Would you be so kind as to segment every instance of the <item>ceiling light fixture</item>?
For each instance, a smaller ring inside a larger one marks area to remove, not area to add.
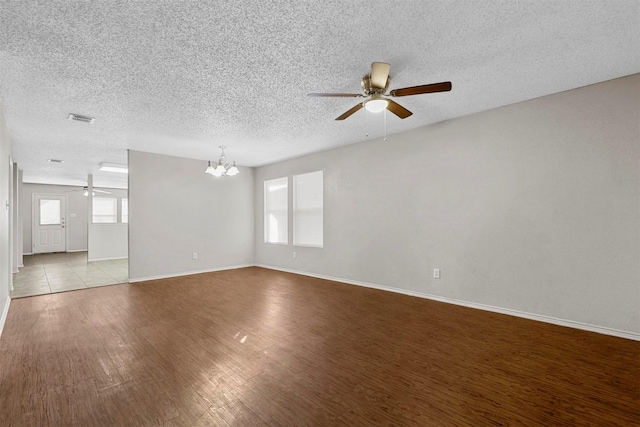
[[[376,113],[380,112],[386,109],[388,105],[388,100],[381,98],[373,98],[369,100],[364,102],[364,106],[369,112]]]
[[[95,122],[95,118],[93,117],[77,114],[73,113],[69,113],[68,120],[78,121],[90,124],[92,124]]]
[[[48,159],[48,162],[51,163],[62,163],[65,161],[58,159],[53,159],[52,158]]]
[[[226,159],[224,151],[227,147],[225,146],[219,146],[222,152],[220,157],[217,163],[209,161],[205,173],[210,174],[216,177],[227,176],[234,176],[240,173],[234,160],[232,164],[226,163]]]
[[[103,171],[121,173],[128,173],[128,166],[119,164],[109,163],[104,162],[99,164],[99,170]]]

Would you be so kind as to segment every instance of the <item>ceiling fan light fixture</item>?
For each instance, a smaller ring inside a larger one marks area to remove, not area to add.
[[[390,98],[451,91],[452,85],[450,81],[395,89],[387,93],[386,92],[390,82],[389,72],[390,70],[390,63],[375,62],[371,64],[371,72],[363,77],[361,83],[363,94],[343,93],[310,93],[309,96],[320,97],[362,97],[367,98],[362,102],[357,104],[334,120],[341,121],[349,117],[358,111],[363,108],[373,113],[377,113],[386,110],[401,119],[405,119],[413,114],[413,113]]]
[[[388,100],[380,98],[375,98],[370,100],[364,102],[364,104],[365,108],[370,112],[374,113],[378,113],[386,109],[388,105]]]

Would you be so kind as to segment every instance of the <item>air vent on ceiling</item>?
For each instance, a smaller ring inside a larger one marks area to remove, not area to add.
[[[77,121],[93,124],[95,120],[95,118],[87,116],[71,113],[70,113],[68,117],[68,120],[72,120]]]
[[[58,159],[54,159],[50,158],[49,160],[48,158],[48,162],[53,163],[63,163],[63,160]]]

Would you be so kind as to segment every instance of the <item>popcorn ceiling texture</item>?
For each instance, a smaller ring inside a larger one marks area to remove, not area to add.
[[[228,145],[227,156],[245,166],[257,166],[384,135],[383,116],[361,111],[342,123],[333,120],[358,102],[348,98],[308,98],[307,92],[360,92],[360,80],[374,60],[391,63],[390,89],[451,80],[453,92],[401,98],[399,102],[415,114],[404,121],[387,114],[388,135],[444,120],[614,78],[640,72],[640,6],[636,0],[568,1],[295,1],[3,1],[0,7],[0,102],[4,107],[16,162],[24,171],[24,181],[84,185],[87,173],[94,173],[96,185],[111,186],[126,185],[126,178],[97,172],[99,162],[126,163],[126,148],[205,160],[219,157],[219,145]],[[94,126],[66,120],[68,112],[97,117]],[[47,163],[48,157],[65,159],[61,165]]]

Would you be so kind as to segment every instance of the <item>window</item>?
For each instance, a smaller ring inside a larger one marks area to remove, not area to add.
[[[93,197],[93,223],[117,223],[117,198]]]
[[[294,245],[299,246],[323,247],[323,171],[319,171],[310,173],[293,176],[293,215],[294,219],[293,234]]]
[[[61,224],[61,200],[40,199],[40,225],[57,225]]]
[[[288,244],[288,177],[270,180],[264,182],[264,242],[269,243]]]
[[[121,201],[121,222],[124,223],[128,223],[128,198],[122,198]]]

